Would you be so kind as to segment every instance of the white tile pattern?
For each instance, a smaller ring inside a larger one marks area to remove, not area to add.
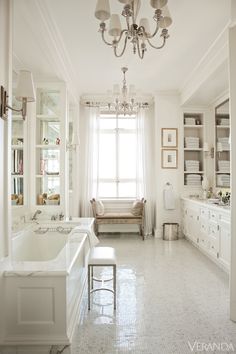
[[[100,292],[95,295],[90,312],[87,311],[87,299],[84,297],[83,306],[82,321],[75,331],[73,343],[70,350],[74,354],[103,354],[124,353],[147,354],[173,354],[198,353],[197,348],[191,351],[188,341],[193,346],[195,341],[202,343],[231,343],[236,351],[236,324],[229,320],[229,297],[228,278],[226,274],[184,239],[170,242],[152,238],[144,241],[133,235],[102,236],[100,245],[116,247],[118,266],[118,277],[117,312],[113,312],[112,295],[106,292]],[[222,353],[226,351],[215,350],[210,353]],[[70,353],[66,349],[64,353]]]

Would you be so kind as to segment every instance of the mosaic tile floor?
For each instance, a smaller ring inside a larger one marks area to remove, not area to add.
[[[107,354],[120,353],[153,354],[217,353],[236,352],[236,324],[229,320],[229,299],[228,276],[213,263],[185,240],[181,240],[169,242],[151,238],[144,242],[135,235],[111,235],[101,237],[99,246],[111,246],[116,249],[118,261],[118,278],[117,311],[113,312],[112,295],[108,292],[98,292],[93,296],[91,311],[87,312],[87,300],[85,295],[83,302],[83,308],[81,322],[76,329],[71,348],[62,353],[83,354]],[[102,272],[107,275],[108,270]]]

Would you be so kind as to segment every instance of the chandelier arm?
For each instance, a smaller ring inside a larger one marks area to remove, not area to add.
[[[124,33],[128,34],[126,33],[128,32],[127,29],[123,29],[125,30],[122,30],[120,35],[118,39],[117,41],[116,39],[116,45],[120,43],[118,42],[120,42],[122,38]],[[127,39],[127,36],[126,37]]]
[[[157,20],[156,22],[156,28],[153,34],[148,36],[149,35],[146,35],[147,39],[148,37],[149,39],[154,37],[157,33],[159,29],[159,25],[158,27],[159,22]]]
[[[127,36],[126,36],[123,49],[121,53],[119,54],[117,54],[117,48],[115,45],[114,49],[114,53],[116,57],[120,57],[124,54],[127,44],[127,40],[128,40]]]
[[[112,46],[113,45],[112,41],[110,44],[105,38],[104,32],[106,31],[102,31],[101,36],[102,34],[102,38],[104,42],[104,43],[110,46]]]
[[[162,45],[158,47],[153,45],[150,41],[148,37],[147,40],[150,46],[155,49],[159,49],[163,48],[166,42],[166,38],[164,36],[163,40],[163,44]]]

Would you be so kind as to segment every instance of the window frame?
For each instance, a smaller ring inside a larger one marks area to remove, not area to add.
[[[121,114],[118,115],[114,112],[100,112],[99,119],[111,119],[115,119],[116,125],[115,123],[115,128],[111,128],[105,129],[104,128],[100,129],[100,124],[98,124],[98,129],[99,141],[102,134],[115,134],[115,150],[116,148],[115,154],[116,158],[115,171],[115,178],[101,178],[98,174],[98,198],[104,200],[132,200],[136,199],[137,191],[137,174],[135,178],[120,178],[119,160],[120,150],[119,152],[120,140],[120,134],[134,134],[134,136],[137,136],[137,126],[133,129],[119,128],[119,119],[125,119],[128,117]],[[107,197],[100,195],[99,191],[99,187],[100,183],[115,183],[116,196]],[[135,183],[135,196],[129,196],[123,197],[119,196],[119,183],[127,183]],[[130,118],[136,119],[136,114],[127,116]]]

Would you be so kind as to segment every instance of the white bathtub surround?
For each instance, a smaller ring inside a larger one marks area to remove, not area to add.
[[[80,304],[86,282],[87,268],[87,262],[91,246],[97,242],[96,236],[92,233],[93,218],[84,218],[76,221],[29,224],[25,231],[17,233],[12,241],[12,259],[4,273],[4,283],[5,335],[1,344],[8,345],[30,345],[35,346],[35,353],[40,348],[36,346],[61,345],[66,345],[70,344],[73,333],[80,311]]]

